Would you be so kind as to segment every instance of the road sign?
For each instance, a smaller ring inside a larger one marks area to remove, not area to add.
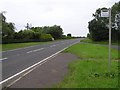
[[[109,10],[108,9],[105,9],[101,10],[101,17],[109,17]]]
[[[111,64],[111,8],[107,9],[102,9],[101,12],[101,17],[109,17],[109,48],[108,61],[108,68],[110,72]]]

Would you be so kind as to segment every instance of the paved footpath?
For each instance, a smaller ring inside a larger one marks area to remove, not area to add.
[[[25,76],[15,83],[8,88],[49,88],[61,81],[64,77],[64,76],[67,72],[68,71],[67,66],[70,61],[75,60],[78,58],[74,55],[66,53],[61,53],[57,55],[57,56],[50,59],[45,63],[38,67],[34,70]]]

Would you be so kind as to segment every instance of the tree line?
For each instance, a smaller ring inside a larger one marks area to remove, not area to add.
[[[28,27],[27,25],[27,29],[21,30],[19,32],[15,32],[15,24],[11,22],[8,23],[6,20],[6,18],[3,13],[1,13],[2,19],[2,43],[11,43],[24,42],[28,42],[33,41],[31,42],[40,41],[51,41],[55,39],[55,40],[58,39],[67,39],[72,38],[71,35],[71,34],[66,35],[68,36],[64,35],[63,34],[63,30],[60,26],[56,25],[52,26],[36,27]]]
[[[108,26],[109,22],[109,18],[100,17],[101,11],[101,10],[106,9],[108,8],[103,7],[105,8],[100,8],[96,10],[95,14],[93,14],[94,19],[90,21],[88,26],[89,32],[87,36],[88,37],[94,41],[99,41],[108,40],[109,36],[109,30]],[[112,21],[111,19],[112,23],[112,28],[111,26],[112,30],[112,41],[120,41],[120,37],[119,39],[120,33],[120,0],[119,2],[114,4],[111,9],[111,13],[112,15],[111,14]]]

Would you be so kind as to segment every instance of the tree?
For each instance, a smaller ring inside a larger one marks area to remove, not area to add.
[[[6,16],[5,18],[4,13],[7,13],[4,11],[3,10],[0,14],[2,21],[3,22],[7,21],[6,20]]]
[[[13,35],[15,31],[14,32],[15,26],[14,28],[14,23],[9,23],[5,22],[5,24],[3,21],[2,26],[2,36],[3,38],[12,39],[13,37]]]
[[[50,34],[51,34],[54,39],[61,39],[62,37],[63,31],[61,27],[56,25],[50,27],[48,26],[43,27],[43,33]]]
[[[10,23],[6,22],[6,18],[2,12],[1,16],[2,14],[2,38],[5,39],[12,39],[13,37],[14,31],[15,33],[14,29],[15,31],[15,24],[11,22]]]
[[[41,27],[32,27],[31,30],[35,32],[42,33],[43,32],[43,28]]]
[[[112,21],[115,25],[116,23],[118,27],[119,26],[118,23],[120,23],[120,0],[119,2],[114,4],[112,7]]]
[[[115,40],[119,40],[120,42],[120,0],[119,2],[114,4],[112,7],[112,38],[115,42]]]
[[[22,31],[22,30],[17,33],[15,33],[16,35],[15,34],[15,39],[22,39],[27,40],[34,39],[35,35],[35,32],[31,30],[24,30]]]
[[[73,37],[72,36],[70,33],[66,35],[69,37]]]
[[[108,8],[103,7],[105,8],[100,8],[96,10],[95,14],[93,14],[94,18],[94,19],[90,21],[88,26],[89,30],[89,38],[90,38],[95,41],[108,40],[108,28],[109,18],[100,17],[101,11],[101,10],[106,9]],[[112,40],[118,40],[118,35],[116,34],[119,34],[120,36],[120,27],[119,29],[120,25],[120,2],[116,3],[115,3],[112,8]]]
[[[96,19],[93,19],[93,20],[89,22],[89,26],[88,26],[90,34],[90,38],[94,41],[98,41],[107,40],[108,38],[108,29],[103,22],[102,24],[100,20],[97,21]]]

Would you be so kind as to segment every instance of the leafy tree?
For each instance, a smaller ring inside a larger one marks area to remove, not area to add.
[[[42,34],[38,32],[35,32],[34,35],[34,39],[39,41],[41,39],[40,35]]]
[[[7,13],[4,11],[0,13],[1,18],[2,22],[5,22],[6,20],[6,16],[5,18],[4,13]]]
[[[115,40],[119,40],[120,42],[120,0],[119,2],[114,4],[112,7],[112,39]]]
[[[5,39],[12,39],[13,37],[13,35],[15,31],[14,32],[15,28],[15,24],[10,22],[11,23],[6,22],[6,17],[2,14],[1,13],[2,17],[2,38]]]
[[[93,19],[93,20],[89,22],[89,26],[88,26],[90,34],[90,38],[95,41],[100,41],[109,39],[108,38],[108,28],[104,26],[106,25],[103,23],[102,24],[100,20],[97,21],[96,19]]]
[[[30,30],[22,30],[17,33],[15,33],[14,38],[17,39],[22,39],[27,40],[34,39],[35,33],[34,31]]]
[[[34,31],[30,30],[25,30],[23,31],[24,39],[34,39]]]
[[[14,23],[9,23],[3,22],[2,25],[2,34],[3,38],[12,39],[13,37],[13,35],[15,31],[14,32],[15,26],[14,28]]]
[[[53,37],[53,38],[57,39],[61,39],[62,37],[63,31],[61,27],[56,25],[55,25],[51,27],[50,28],[50,29],[48,33],[49,35],[50,33]]]
[[[118,39],[120,42],[120,0],[117,4],[116,2],[112,7],[112,23],[113,27],[111,28],[113,28],[112,35],[113,38],[111,39],[116,40]]]
[[[66,35],[69,37],[73,37],[72,36],[70,33]]]
[[[43,31],[42,27],[32,27],[31,30],[35,32],[42,33],[42,29]]]
[[[43,31],[42,32],[47,34],[51,34],[54,39],[61,39],[62,37],[63,31],[61,27],[56,25],[50,27],[48,26],[43,27]]]
[[[58,39],[62,38],[63,31],[61,27],[59,26],[55,25],[53,26],[49,27],[51,26],[38,27],[32,27],[31,29],[32,31],[37,32],[41,34],[51,34],[54,39]]]
[[[94,18],[94,19],[90,21],[88,26],[89,30],[89,38],[90,38],[95,41],[108,40],[108,28],[109,18],[100,17],[101,10],[104,9],[108,9],[106,8],[100,8],[96,10],[95,14],[93,14]],[[120,36],[120,2],[116,3],[115,3],[112,8],[112,40],[118,40],[118,33]]]

